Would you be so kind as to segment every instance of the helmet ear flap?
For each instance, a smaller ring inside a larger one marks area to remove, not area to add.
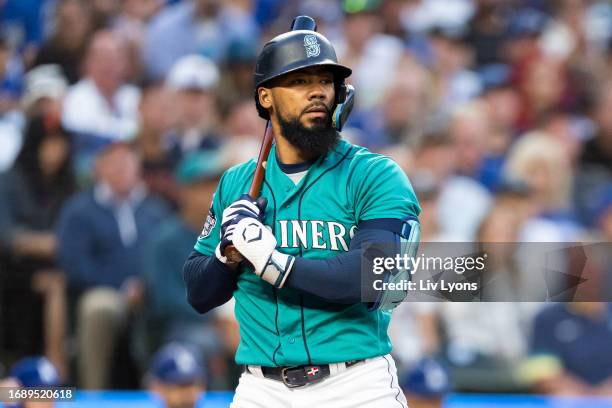
[[[337,131],[341,131],[349,116],[353,108],[354,102],[354,95],[355,91],[353,86],[342,83],[341,85],[342,89],[340,90],[342,99],[340,102],[337,97],[337,102],[334,107],[334,110],[332,114],[332,125]]]
[[[347,89],[344,80],[340,81],[342,82],[337,82],[335,88],[335,103],[336,105],[341,104],[346,100],[346,95]]]

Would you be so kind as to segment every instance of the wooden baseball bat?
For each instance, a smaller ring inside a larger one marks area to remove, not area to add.
[[[264,164],[267,160],[274,138],[273,131],[270,123],[266,129],[260,149],[253,178],[248,193],[251,198],[255,199],[259,196],[265,173],[265,169]],[[225,250],[224,253],[228,260],[228,261],[237,263],[243,260],[242,256],[239,252],[233,245],[228,245]]]

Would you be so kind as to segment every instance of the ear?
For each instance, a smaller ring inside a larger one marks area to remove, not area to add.
[[[266,109],[270,109],[272,106],[273,97],[272,96],[271,89],[263,87],[258,88],[258,93],[259,101],[262,107]]]

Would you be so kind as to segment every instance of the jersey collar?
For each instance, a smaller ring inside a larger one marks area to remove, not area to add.
[[[284,173],[278,161],[276,151],[276,144],[273,145],[269,155],[268,164],[266,167],[266,178],[280,184],[275,186],[275,191],[277,188],[289,195],[293,195],[309,185],[323,173],[332,167],[337,165],[351,148],[351,144],[346,141],[341,139],[333,150],[315,160],[309,168],[307,173],[297,185]]]

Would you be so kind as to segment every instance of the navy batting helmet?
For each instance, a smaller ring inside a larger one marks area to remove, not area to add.
[[[8,376],[15,378],[23,387],[55,387],[60,385],[61,381],[57,370],[53,364],[45,357],[28,357],[20,360],[13,366]]]
[[[271,80],[285,74],[305,68],[316,66],[327,66],[333,71],[336,90],[336,105],[343,103],[346,97],[346,88],[343,80],[352,74],[351,69],[338,63],[335,51],[329,40],[316,31],[316,22],[309,16],[298,16],[294,20],[290,31],[277,36],[265,44],[257,59],[254,76],[255,94],[255,100],[259,116],[265,119],[269,119],[269,112],[260,105],[257,89]]]

